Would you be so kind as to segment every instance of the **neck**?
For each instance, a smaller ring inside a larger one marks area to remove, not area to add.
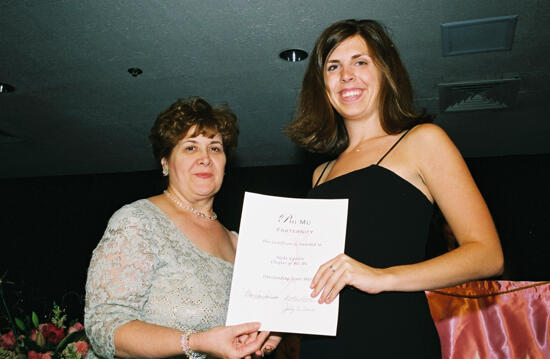
[[[344,120],[346,128],[348,134],[349,142],[348,149],[352,149],[372,139],[380,137],[387,135],[388,134],[384,131],[378,118],[373,118],[359,121],[353,120]]]
[[[212,209],[212,200],[207,201],[209,204],[206,208],[198,206],[195,203],[194,206],[191,202],[184,199],[185,197],[180,195],[180,194],[169,187],[164,193],[168,199],[172,202],[178,207],[187,211],[199,217],[210,220],[215,220],[217,217],[216,213]]]

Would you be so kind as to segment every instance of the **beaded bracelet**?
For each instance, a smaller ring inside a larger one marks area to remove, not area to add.
[[[190,331],[183,334],[182,333],[181,340],[181,346],[183,353],[189,358],[193,358],[191,359],[198,358],[204,358],[204,355],[203,355],[192,350],[189,346],[189,342],[190,336],[194,332]]]

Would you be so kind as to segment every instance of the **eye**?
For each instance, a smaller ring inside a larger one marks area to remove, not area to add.
[[[338,67],[338,65],[336,65],[332,64],[334,65],[330,65],[327,67],[327,71],[330,72],[336,70]]]
[[[210,150],[213,152],[223,152],[223,148],[220,146],[213,146],[209,148],[211,149]]]
[[[368,64],[367,61],[363,60],[359,60],[355,63],[359,66],[367,65]]]
[[[196,146],[194,145],[186,145],[184,148],[185,151],[191,152],[195,150],[196,148]]]

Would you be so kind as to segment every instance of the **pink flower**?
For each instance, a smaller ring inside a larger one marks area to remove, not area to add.
[[[76,348],[77,352],[81,353],[83,358],[85,357],[90,348],[88,343],[84,341],[77,341],[79,342],[72,343]],[[45,359],[44,357],[43,359]]]
[[[79,322],[76,322],[75,324],[68,329],[67,335],[71,334],[71,333],[79,331],[84,330],[84,326]]]
[[[10,330],[9,332],[1,336],[0,337],[0,347],[1,347],[8,350],[13,350],[15,345],[15,338],[13,330]]]

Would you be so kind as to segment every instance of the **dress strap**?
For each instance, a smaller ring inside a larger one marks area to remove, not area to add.
[[[333,161],[327,161],[327,163],[325,167],[323,169],[314,186],[315,187],[317,187],[320,181],[328,167],[332,162]]]
[[[409,129],[404,132],[399,138],[390,148],[379,160],[376,164],[377,165],[379,165],[382,161],[396,146],[407,134],[411,129]]]

